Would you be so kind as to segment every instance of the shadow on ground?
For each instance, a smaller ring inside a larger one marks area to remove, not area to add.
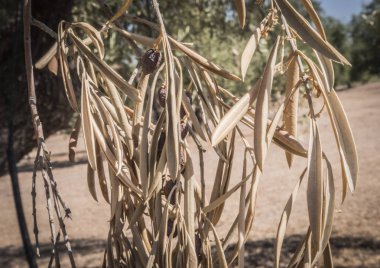
[[[358,268],[360,267],[375,268],[379,267],[380,263],[380,241],[365,237],[347,237],[334,237],[330,240],[335,267],[343,267]],[[248,241],[246,244],[246,248],[245,257],[246,267],[274,267],[274,239],[266,239],[268,240]],[[297,247],[303,238],[301,235],[294,235],[286,238],[283,245],[283,250],[281,254],[281,267],[286,267],[286,265],[290,260]],[[227,250],[232,250],[234,246],[230,246]]]
[[[77,157],[76,161],[74,162],[70,162],[69,160],[57,161],[52,161],[51,164],[53,169],[66,168],[71,167],[76,165],[85,164],[88,162],[86,157]],[[34,165],[33,165],[29,163],[24,163],[26,164],[22,164],[18,165],[18,171],[21,172],[32,172],[34,169]]]
[[[361,267],[376,268],[380,263],[380,241],[374,239],[363,237],[333,237],[331,243],[335,267],[344,267],[357,268]],[[246,243],[246,254],[245,259],[246,263],[246,267],[273,267],[274,259],[274,239],[265,239],[267,240],[250,241]],[[78,267],[96,267],[100,265],[101,257],[106,241],[93,239],[83,239],[81,240],[74,240],[71,242],[73,250],[77,259],[85,259],[82,263],[78,263]],[[9,246],[10,247],[0,247],[0,267],[19,267],[20,263],[24,257],[22,248]],[[284,264],[290,260],[291,256],[296,249],[298,244],[303,238],[301,235],[294,235],[286,238],[283,247],[283,252],[281,256],[281,262]],[[46,264],[50,258],[51,249],[50,244],[45,244],[40,246],[41,259],[46,259]],[[60,248],[60,252],[65,252],[65,246],[61,243]],[[88,255],[97,255],[97,258],[92,258]],[[230,246],[227,251],[232,250],[233,246]]]
[[[75,259],[82,258],[87,255],[102,255],[105,245],[105,241],[101,240],[93,239],[83,239],[79,240],[75,240],[71,241],[71,246],[73,251],[75,255]],[[0,247],[0,267],[26,267],[26,262],[23,262],[24,256],[23,248],[21,247],[7,246],[9,247]],[[50,259],[52,249],[51,244],[41,244],[40,247],[40,260],[44,263],[48,263]],[[81,265],[77,267],[96,267],[101,266],[99,262],[95,263],[92,261],[86,260],[85,262],[81,261],[79,262]],[[64,244],[60,242],[59,246],[58,246],[61,258],[67,258],[66,248]],[[96,258],[97,262],[100,258]],[[44,267],[44,264],[39,266]]]

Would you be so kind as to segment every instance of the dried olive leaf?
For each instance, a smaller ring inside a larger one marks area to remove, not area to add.
[[[259,79],[250,90],[250,91],[243,96],[224,116],[220,121],[213,133],[212,138],[212,146],[216,146],[219,142],[225,138],[237,124],[247,112],[250,107],[257,97],[258,93],[261,83],[262,79]]]
[[[327,57],[337,62],[351,66],[347,59],[342,55],[329,43],[323,40],[321,36],[314,30],[306,20],[306,19],[301,16],[287,0],[276,0],[277,5],[279,6],[283,15],[286,19],[287,23],[293,28],[300,37],[312,47]]]
[[[280,264],[280,257],[281,249],[285,235],[286,230],[293,208],[298,192],[299,189],[307,169],[304,169],[304,170],[301,175],[294,188],[292,193],[289,198],[283,211],[281,217],[277,231],[275,243],[275,267],[278,268]]]
[[[91,122],[92,115],[91,111],[89,94],[89,86],[88,81],[84,72],[83,71],[82,80],[82,86],[81,109],[81,114],[83,130],[84,138],[88,160],[92,168],[96,171],[96,161],[95,146],[95,142],[93,126]]]
[[[287,73],[287,78],[285,92],[285,97],[287,101],[284,112],[283,120],[284,124],[284,128],[288,133],[296,138],[297,136],[297,128],[298,110],[298,106],[299,90],[296,86],[300,79],[299,68],[297,62],[296,57],[293,57],[289,65]],[[289,167],[291,167],[293,159],[293,155],[286,151],[286,157]]]
[[[307,197],[307,201],[309,220],[312,233],[312,242],[315,250],[319,251],[321,249],[322,227],[323,203],[323,186],[322,175],[323,171],[322,160],[322,151],[318,128],[315,119],[311,119],[310,126],[309,150],[308,159],[308,174]]]
[[[208,60],[194,51],[172,38],[172,37],[168,36],[168,38],[172,44],[188,56],[197,63],[206,69],[218,75],[230,80],[240,81],[241,79],[237,76],[232,74],[213,63]]]
[[[244,28],[245,24],[246,12],[245,4],[245,0],[235,0],[235,3],[237,11],[239,17],[239,21],[241,28]]]
[[[87,168],[87,182],[89,190],[91,194],[91,195],[95,201],[98,201],[95,186],[95,173],[94,171],[88,163]]]
[[[134,101],[138,102],[142,101],[141,100],[140,94],[138,90],[130,85],[116,72],[107,64],[97,56],[85,45],[83,41],[78,38],[74,33],[69,31],[70,36],[71,36],[73,41],[77,47],[83,54],[87,56],[94,66],[116,85],[119,89]]]
[[[269,101],[272,85],[274,74],[274,69],[277,56],[278,45],[280,38],[278,37],[274,47],[273,48],[266,64],[263,76],[258,92],[256,108],[255,119],[254,142],[255,155],[259,168],[263,171],[263,163],[267,153],[267,148],[266,137]]]

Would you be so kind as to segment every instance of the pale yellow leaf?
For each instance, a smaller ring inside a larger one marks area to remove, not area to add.
[[[244,28],[245,24],[246,12],[245,4],[245,0],[235,0],[235,3],[239,19],[239,21],[241,28]]]
[[[286,231],[287,226],[289,221],[298,192],[303,179],[307,169],[305,169],[302,173],[294,188],[292,193],[288,200],[284,209],[281,216],[280,222],[278,227],[277,232],[275,243],[275,266],[276,268],[280,267],[280,262],[281,250]]]
[[[279,41],[279,36],[273,48],[266,64],[261,84],[260,85],[257,100],[255,118],[254,143],[255,154],[258,165],[261,170],[263,170],[263,166],[267,151],[266,135],[267,125],[269,100],[271,92],[273,79],[274,75],[274,69],[276,60]]]
[[[321,247],[322,225],[323,199],[322,195],[323,191],[322,174],[323,170],[322,161],[322,151],[318,128],[316,124],[315,119],[311,119],[310,126],[309,150],[308,155],[308,175],[307,198],[307,202],[309,218],[311,228],[312,236],[312,242],[315,249],[319,251]]]
[[[81,110],[81,114],[83,130],[84,139],[89,163],[94,170],[96,170],[96,165],[95,144],[93,127],[91,121],[92,116],[90,104],[89,92],[89,88],[88,81],[86,77],[85,73],[83,73],[82,78],[82,83]]]
[[[98,201],[95,186],[95,173],[94,171],[88,163],[87,168],[87,182],[89,190],[91,195],[95,201]]]
[[[206,69],[214,73],[227,79],[238,81],[242,80],[237,76],[233,74],[232,74],[218,66],[189,48],[172,38],[172,37],[168,36],[169,39],[172,44],[197,63]]]
[[[287,0],[276,0],[276,2],[280,8],[283,15],[286,19],[287,23],[293,28],[300,37],[312,47],[327,57],[335,61],[343,64],[350,65],[346,58],[342,55],[329,43],[324,40],[310,25],[302,15],[298,12],[294,8]]]
[[[260,85],[262,80],[260,78],[254,85],[249,92],[244,95],[224,116],[220,121],[214,131],[212,137],[212,146],[215,146],[228,135],[237,124],[247,112],[250,107],[257,97]]]
[[[296,57],[293,57],[290,62],[287,73],[287,78],[285,92],[285,97],[287,102],[285,107],[283,120],[284,124],[284,129],[291,135],[297,138],[297,130],[298,108],[298,104],[299,90],[296,86],[300,79],[299,68],[297,62]],[[293,155],[286,151],[286,156],[289,167],[291,167],[293,159]]]

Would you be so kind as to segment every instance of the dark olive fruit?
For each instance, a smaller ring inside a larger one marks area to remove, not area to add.
[[[180,123],[180,131],[182,140],[184,140],[188,134],[189,130],[189,123],[188,125],[187,120],[181,120]]]
[[[169,179],[165,182],[164,189],[164,194],[166,198],[169,198],[169,196],[172,190],[176,184],[176,182],[171,179]],[[170,200],[170,204],[174,205],[176,201],[176,196],[174,192],[171,196]]]
[[[161,54],[158,50],[152,49],[148,49],[142,57],[141,59],[141,63],[142,71],[146,74],[150,74],[154,72],[158,67],[160,65],[161,59]]]
[[[172,219],[168,219],[167,224],[167,237],[168,235],[168,238],[173,231],[173,227],[174,229],[173,237],[174,239],[177,235],[178,233],[176,224],[174,227],[174,220]]]
[[[159,88],[158,93],[158,101],[161,107],[164,108],[166,104],[167,94],[167,89],[165,85],[163,85]]]
[[[195,249],[198,261],[198,263],[200,263],[202,259],[202,241],[199,233],[195,235]]]

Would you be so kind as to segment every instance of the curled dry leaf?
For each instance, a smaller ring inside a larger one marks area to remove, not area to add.
[[[86,56],[87,56],[94,66],[116,85],[119,89],[134,101],[138,102],[142,100],[137,89],[128,84],[128,82],[126,81],[116,72],[107,64],[98,57],[86,46],[84,42],[77,37],[73,32],[74,31],[69,31],[70,36],[77,47],[79,51],[80,51]]]
[[[334,215],[335,205],[335,189],[333,173],[332,167],[330,162],[326,158],[326,167],[327,171],[325,172],[324,179],[324,197],[323,220],[323,225],[322,246],[322,250],[325,249],[328,245],[330,237],[332,231]]]
[[[90,193],[97,200],[94,174],[97,174],[102,196],[110,204],[111,216],[104,266],[115,267],[119,265],[143,267],[193,267],[232,266],[238,257],[239,267],[244,267],[244,245],[252,228],[260,179],[268,150],[272,141],[286,152],[289,165],[294,154],[308,159],[308,173],[307,200],[310,228],[291,260],[289,267],[295,267],[303,263],[314,266],[323,254],[326,265],[332,265],[329,242],[334,214],[335,192],[331,164],[322,150],[316,119],[311,119],[309,149],[305,148],[297,138],[298,87],[300,74],[310,77],[304,81],[308,86],[306,92],[312,112],[315,95],[307,95],[309,89],[321,92],[331,120],[337,141],[343,169],[344,188],[355,189],[357,177],[357,155],[351,130],[339,99],[333,88],[334,75],[331,60],[348,63],[326,40],[322,24],[310,0],[301,0],[317,31],[285,0],[274,0],[275,7],[269,11],[249,40],[242,54],[241,69],[243,80],[262,34],[277,28],[276,6],[283,12],[279,25],[287,34],[278,38],[270,54],[262,75],[248,92],[239,99],[220,84],[221,78],[239,81],[238,77],[223,69],[167,34],[157,0],[152,1],[158,24],[136,17],[124,16],[133,23],[141,23],[160,33],[156,39],[130,32],[110,24],[127,11],[131,1],[127,0],[116,14],[99,31],[86,22],[61,23],[58,30],[58,42],[35,66],[40,67],[59,68],[70,104],[82,116],[77,122],[70,141],[70,159],[74,160],[74,153],[79,129],[82,124],[89,164],[87,181]],[[120,33],[132,43],[153,48],[143,57],[142,66],[138,63],[129,79],[123,79],[104,59],[105,50],[102,33],[110,27]],[[268,118],[270,97],[275,71],[282,70],[283,58],[288,66],[288,77],[284,103],[280,105],[272,120]],[[295,187],[282,214],[276,239],[275,266],[279,267],[281,248],[287,225],[304,172]],[[239,195],[239,210],[225,237],[221,237],[216,226],[227,209],[233,194]],[[214,179],[206,184],[204,153],[211,148],[218,159]],[[299,51],[289,31],[287,21],[296,36],[304,40],[315,52],[318,62]],[[293,52],[288,59],[282,51],[280,64],[276,66],[277,54],[280,38],[283,51],[290,42]],[[244,141],[244,163],[236,163],[236,141]],[[195,143],[199,153],[199,173],[189,146],[189,136]],[[244,26],[245,12],[245,1],[236,1],[240,22]],[[252,147],[240,126],[239,121],[255,133]],[[82,86],[79,109],[73,79],[79,78]],[[232,176],[238,165],[243,165],[241,180],[233,184]],[[225,250],[234,237],[238,242],[226,258]],[[213,148],[204,145],[201,140],[211,140]],[[160,52],[165,60],[162,65],[158,59]],[[323,174],[323,158],[328,169]],[[214,244],[216,248],[215,256],[211,256]],[[59,65],[52,57],[57,54]],[[155,73],[151,80],[149,73]],[[309,68],[303,69],[305,62]],[[256,109],[252,107],[256,99]],[[197,176],[200,172],[200,184]],[[212,190],[208,191],[211,182]]]
[[[332,89],[328,96],[334,116],[335,123],[337,127],[338,137],[339,142],[340,146],[340,153],[343,157],[342,156],[344,174],[345,176],[351,191],[353,192],[356,188],[358,177],[358,172],[359,168],[357,151],[352,131],[349,122],[339,98],[334,89]]]
[[[356,146],[348,120],[343,107],[334,89],[332,89],[329,94],[325,88],[316,65],[307,56],[300,52],[298,53],[308,64],[314,77],[321,89],[328,112],[333,129],[340,155],[343,175],[343,183],[348,185],[351,191],[355,189],[357,180],[359,167],[358,166],[358,159]],[[345,189],[343,192],[343,202],[345,198]]]
[[[95,186],[95,173],[94,171],[88,163],[87,168],[87,182],[89,190],[91,194],[91,195],[95,201],[98,201]]]
[[[255,155],[259,168],[263,171],[263,163],[266,156],[268,146],[266,142],[266,128],[268,116],[269,100],[271,92],[273,79],[275,70],[274,69],[277,56],[278,45],[280,38],[278,37],[274,47],[273,48],[266,64],[263,76],[258,92],[256,108],[255,119],[254,142]]]
[[[65,40],[64,38],[66,34],[66,30],[64,28],[63,23],[62,21],[59,25],[58,34],[59,38],[58,39],[58,44],[59,64],[62,78],[65,90],[66,95],[70,105],[74,111],[79,112],[79,108],[78,106],[74,88],[70,73],[69,66],[66,53],[67,53],[67,48],[65,44]],[[49,50],[48,54],[51,51]],[[55,55],[54,53],[52,57]],[[50,61],[51,57],[49,60]]]
[[[98,142],[95,145],[96,156],[97,170],[97,174],[99,182],[100,190],[101,188],[102,195],[106,202],[110,203],[109,195],[108,190],[107,181],[104,168],[102,155],[100,149]]]
[[[307,196],[307,200],[309,219],[312,235],[312,242],[314,249],[319,250],[321,249],[322,227],[323,203],[323,187],[322,174],[323,170],[322,161],[322,151],[318,128],[314,119],[311,119],[310,126],[309,150],[308,159],[308,177]]]
[[[89,23],[81,22],[71,23],[71,27],[76,28],[78,28],[82,30],[88,35],[91,40],[91,41],[95,46],[99,55],[100,59],[103,59],[104,57],[104,46],[103,41],[101,35],[101,33],[91,25]]]
[[[241,56],[241,73],[243,81],[245,77],[250,63],[255,52],[258,46],[262,36],[262,31],[264,30],[267,23],[270,15],[272,14],[270,12],[262,21],[260,24],[254,31],[245,47]]]
[[[213,63],[208,60],[194,51],[169,36],[168,38],[173,45],[180,50],[194,61],[204,68],[210,71],[227,79],[238,81],[242,80],[237,76],[232,74]]]
[[[51,59],[48,64],[48,68],[50,72],[51,72],[56,76],[57,76],[59,64],[58,59],[58,53],[54,55]]]
[[[322,70],[324,73],[324,79],[326,82],[326,86],[325,86],[328,91],[334,86],[334,71],[331,59],[330,59],[318,52],[316,52],[317,57]],[[327,41],[326,35],[321,21],[316,11],[313,6],[312,2],[309,0],[303,0],[301,1],[320,35],[323,39],[323,40]]]
[[[249,92],[244,95],[224,116],[220,121],[213,133],[212,138],[212,146],[216,146],[219,142],[225,138],[237,124],[247,112],[250,107],[253,103],[257,97],[261,83],[262,79],[259,79],[254,85]]]
[[[89,86],[88,81],[85,76],[85,73],[83,73],[82,78],[82,86],[81,109],[81,114],[83,130],[84,139],[89,163],[91,165],[92,169],[96,170],[96,161],[95,146],[95,142],[93,126],[91,122],[92,115],[90,103],[89,93],[90,89]]]
[[[305,169],[302,173],[294,188],[292,193],[288,200],[284,209],[282,213],[281,217],[277,231],[275,243],[275,266],[276,268],[280,267],[280,257],[281,249],[285,235],[286,230],[296,199],[299,189],[307,169]]]
[[[284,124],[284,128],[288,133],[296,138],[297,136],[297,130],[298,108],[298,104],[299,90],[297,85],[300,79],[299,68],[297,62],[296,57],[293,57],[289,64],[287,74],[287,78],[285,92],[286,103],[285,107],[283,120]],[[293,159],[293,155],[287,151],[286,156],[289,167],[291,167]]]
[[[175,72],[174,67],[174,62],[172,53],[170,49],[170,45],[167,39],[163,39],[166,40],[163,42],[165,59],[166,67],[166,78],[168,90],[167,104],[166,115],[167,120],[166,127],[166,140],[170,140],[172,142],[166,142],[166,146],[169,172],[172,177],[176,178],[178,173],[179,146],[178,116],[176,94],[176,81],[174,75]]]
[[[262,29],[263,28],[259,27],[254,30],[254,32],[250,38],[242,54],[241,59],[241,71],[242,79],[244,80],[250,63],[253,56],[255,52],[261,38],[261,33]]]
[[[57,54],[58,48],[58,44],[56,41],[51,48],[36,62],[35,67],[37,69],[42,69],[46,67],[52,59]]]
[[[294,8],[287,0],[275,0],[287,22],[297,33],[301,38],[313,48],[327,57],[337,62],[351,66],[347,59],[342,55],[329,43],[324,40],[310,25]]]
[[[239,21],[241,28],[244,28],[245,24],[246,12],[245,4],[245,0],[235,0],[235,4],[237,11],[239,19]]]

